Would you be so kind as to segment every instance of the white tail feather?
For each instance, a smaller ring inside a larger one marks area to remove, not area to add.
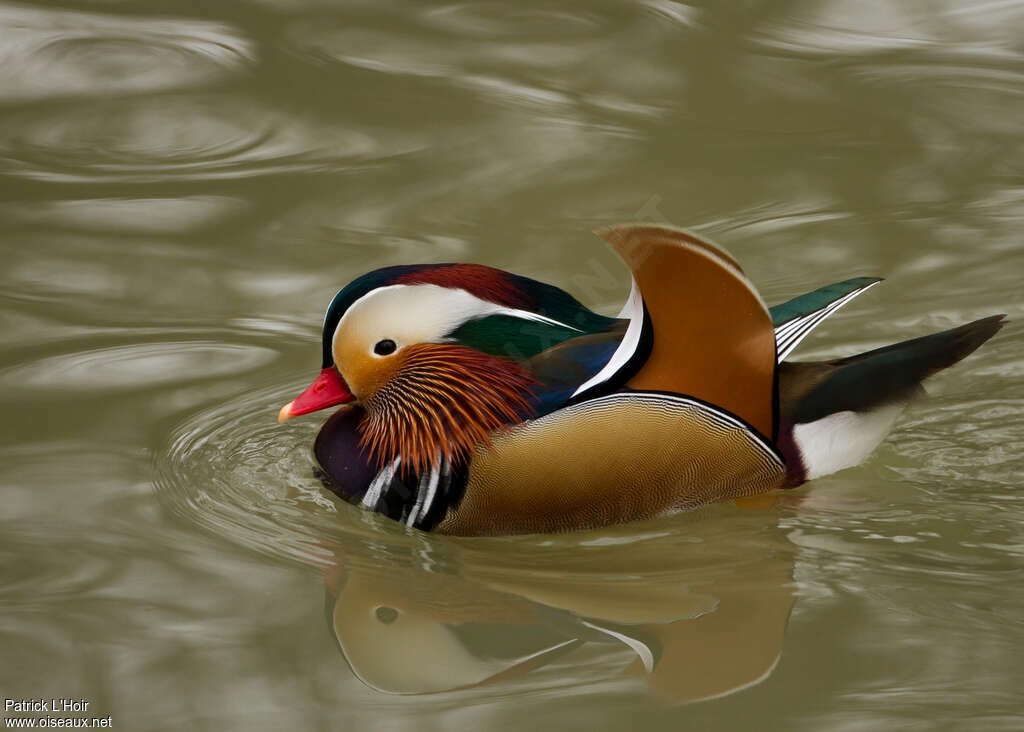
[[[812,422],[794,425],[794,440],[800,452],[806,471],[806,478],[810,480],[859,464],[871,454],[882,441],[906,406],[905,401],[865,412],[841,411]]]

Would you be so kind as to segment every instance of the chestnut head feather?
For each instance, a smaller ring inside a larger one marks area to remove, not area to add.
[[[534,412],[529,388],[535,381],[528,371],[510,360],[480,352],[466,346],[438,344],[418,344],[407,348],[394,376],[364,402],[366,414],[359,426],[362,446],[381,467],[400,457],[400,471],[411,473],[425,472],[439,455],[451,464],[462,462],[479,446],[489,445],[491,432],[521,421]]]

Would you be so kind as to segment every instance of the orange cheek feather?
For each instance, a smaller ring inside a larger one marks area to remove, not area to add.
[[[335,352],[335,362],[353,394],[363,403],[373,398],[402,368],[402,351],[390,357],[377,358],[364,353]]]
[[[479,352],[467,347],[443,344],[419,344],[402,349],[393,358],[352,361],[352,388],[364,405],[366,415],[360,425],[361,441],[368,453],[382,466],[399,456],[402,472],[427,470],[438,456],[452,463],[465,459],[480,445],[488,444],[493,431],[520,421],[533,411],[530,388],[534,382],[533,376],[511,361]]]

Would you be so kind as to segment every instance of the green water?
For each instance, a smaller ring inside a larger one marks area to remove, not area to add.
[[[224,0],[217,2],[0,3],[0,497],[0,693],[5,698],[82,697],[117,730],[679,730],[1016,730],[1024,727],[1024,383],[1024,305],[1024,3],[938,0],[552,3],[333,3],[326,0]],[[318,372],[321,313],[336,290],[363,271],[388,264],[459,260],[486,263],[561,285],[603,312],[616,312],[629,276],[591,228],[636,219],[685,225],[723,244],[741,261],[770,304],[847,276],[882,275],[888,280],[828,322],[795,355],[804,358],[846,354],[1005,311],[1013,321],[975,356],[930,382],[931,397],[909,408],[888,441],[865,465],[813,483],[766,507],[721,506],[693,515],[587,534],[470,541],[418,535],[332,499],[310,475],[314,416],[277,426],[275,412]]]

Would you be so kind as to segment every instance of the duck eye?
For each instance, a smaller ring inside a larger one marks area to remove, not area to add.
[[[397,348],[396,343],[390,339],[384,339],[376,343],[373,350],[375,354],[382,356],[388,355],[394,353]]]

